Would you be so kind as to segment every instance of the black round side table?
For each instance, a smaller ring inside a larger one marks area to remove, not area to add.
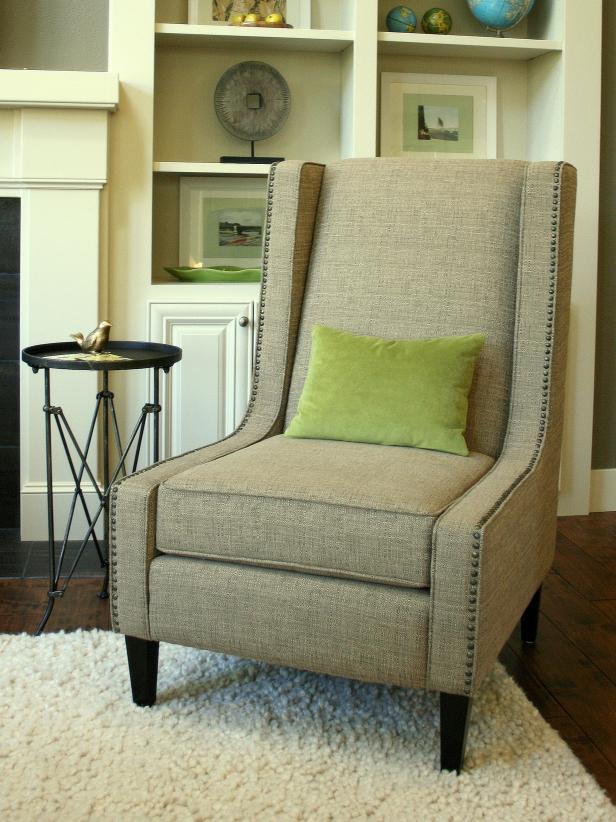
[[[49,580],[48,603],[35,634],[41,635],[51,614],[56,599],[63,596],[87,544],[91,538],[106,574],[99,597],[108,598],[109,564],[109,534],[108,511],[110,489],[120,475],[126,476],[129,453],[134,446],[132,472],[137,469],[144,433],[149,415],[153,417],[153,462],[159,462],[160,436],[159,417],[161,410],[159,399],[160,369],[166,373],[183,356],[180,347],[165,344],[131,341],[109,342],[103,355],[83,354],[77,343],[53,343],[27,347],[22,352],[22,359],[36,372],[44,370],[44,403],[48,528]],[[85,443],[80,447],[61,406],[51,405],[50,373],[52,369],[102,372],[102,390],[98,392]],[[109,389],[109,371],[153,369],[153,401],[145,403],[126,445],[122,444],[114,403],[114,395]],[[74,489],[63,539],[56,552],[54,521],[52,446],[52,418],[56,425],[74,484]],[[88,527],[69,571],[61,585],[62,568],[77,503],[82,506]],[[102,422],[103,448],[103,479],[101,488],[88,463],[88,457],[100,415]],[[95,510],[89,511],[82,486],[85,473],[99,499]],[[110,458],[110,428],[113,434],[118,457],[117,465],[111,471]],[[96,524],[104,511],[104,535],[102,546],[95,532]]]

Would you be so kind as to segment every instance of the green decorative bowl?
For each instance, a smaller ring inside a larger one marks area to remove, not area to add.
[[[177,267],[165,267],[165,270],[173,276],[182,281],[196,283],[239,283],[260,282],[261,278],[261,270],[257,268],[242,268],[234,266],[198,267],[181,266]]]

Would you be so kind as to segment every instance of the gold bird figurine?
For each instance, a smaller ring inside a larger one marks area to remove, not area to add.
[[[109,339],[111,324],[106,321],[101,321],[96,328],[85,337],[80,331],[70,335],[77,343],[84,353],[100,353],[104,351],[108,343]]]

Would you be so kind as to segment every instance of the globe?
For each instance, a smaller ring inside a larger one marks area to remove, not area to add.
[[[386,19],[386,24],[389,31],[394,32],[411,33],[415,31],[417,24],[417,19],[413,10],[405,6],[398,6],[391,9],[388,13]]]
[[[434,7],[425,12],[422,19],[421,24],[423,31],[430,34],[446,34],[450,32],[452,27],[452,18],[448,11],[442,8]]]
[[[508,30],[520,23],[529,13],[533,8],[535,0],[467,0],[468,7],[477,20],[489,29],[499,32]]]

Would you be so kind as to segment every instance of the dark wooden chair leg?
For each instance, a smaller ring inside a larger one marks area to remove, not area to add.
[[[520,624],[521,632],[521,638],[523,643],[529,645],[535,644],[537,636],[539,613],[542,587],[540,586],[532,598],[526,609],[522,615]]]
[[[125,638],[133,702],[140,706],[153,706],[156,700],[157,677],[158,667],[159,645],[158,641],[151,641],[126,635]]]
[[[472,701],[470,697],[440,692],[440,729],[441,751],[441,770],[455,771],[459,773],[463,765]]]

